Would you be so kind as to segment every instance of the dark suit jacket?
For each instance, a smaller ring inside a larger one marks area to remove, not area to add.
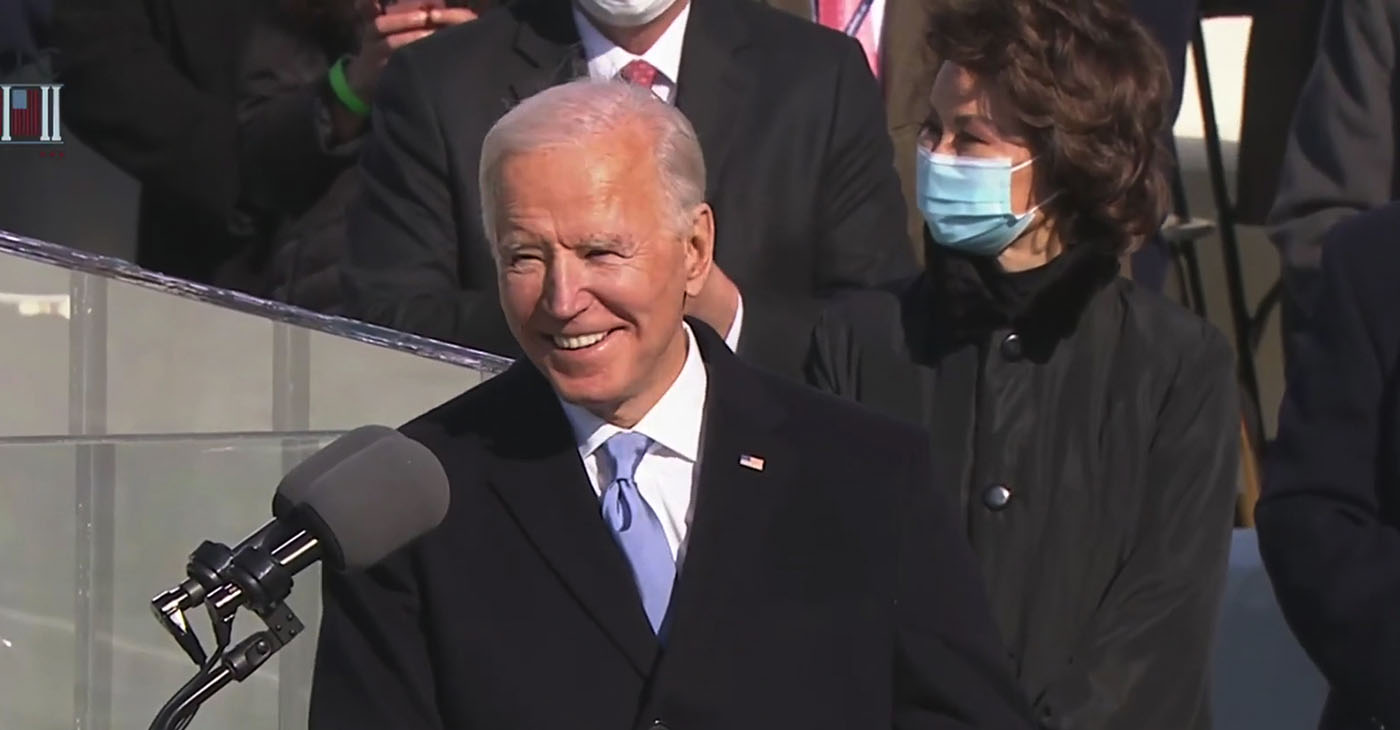
[[[1264,225],[1278,193],[1291,124],[1303,88],[1318,55],[1319,38],[1325,6],[1349,4],[1323,0],[1232,0],[1244,6],[1243,10],[1253,18],[1245,69],[1245,83],[1238,152],[1235,210],[1237,223],[1248,225]]]
[[[926,428],[935,471],[930,485],[957,506],[985,578],[993,612],[1038,721],[1047,730],[1210,730],[1209,667],[1225,576],[1238,468],[1237,405],[1231,349],[1221,332],[1177,305],[1120,277],[1116,260],[1085,247],[1073,247],[1039,272],[1037,282],[1009,282],[994,261],[930,250],[930,273],[906,286],[842,297],[814,330],[810,383]]]
[[[612,730],[631,728],[686,730],[1028,728],[969,551],[953,513],[927,487],[931,467],[920,431],[742,364],[712,330],[692,321],[709,377],[693,523],[672,600],[666,647],[661,649],[646,620],[625,558],[605,525],[559,402],[541,375],[526,361],[402,428],[432,449],[451,480],[451,508],[441,527],[367,573],[349,577],[325,573],[325,607],[311,704],[312,729],[450,728]],[[742,453],[765,458],[762,472],[739,466]]]
[[[236,62],[251,14],[247,0],[55,0],[54,19],[59,81],[64,83],[63,119],[83,141],[143,184],[136,263],[168,274],[245,289],[256,288],[246,265],[235,257],[246,254],[258,234],[249,220],[239,214],[234,99]]]
[[[1400,327],[1400,250],[1395,246],[1400,225],[1400,203],[1392,203],[1373,212],[1361,214],[1337,226],[1327,238],[1322,255],[1323,295],[1319,300],[1312,328],[1299,338],[1280,415],[1277,441],[1269,448],[1263,492],[1255,513],[1260,547],[1283,613],[1300,642],[1333,687],[1322,728],[1337,730],[1400,726],[1400,525]]]
[[[924,222],[915,202],[915,146],[920,128],[929,116],[929,94],[940,63],[926,40],[931,29],[930,16],[934,4],[920,0],[886,0],[881,41],[880,68],[888,130],[893,144],[893,161],[901,181],[902,193],[907,204],[906,229],[916,256],[922,259],[922,233]],[[813,0],[761,0],[767,4],[806,20],[812,20]]]
[[[1346,0],[1327,4],[1319,54],[1298,100],[1279,179],[1277,200],[1269,216],[1273,238],[1289,267],[1315,268],[1318,264],[1322,243],[1329,229],[1345,217],[1380,206],[1400,196],[1400,159],[1397,149],[1400,126],[1400,77],[1395,56],[1400,49],[1400,0]]]
[[[676,104],[695,125],[706,158],[708,198],[717,213],[716,261],[744,292],[745,313],[740,355],[776,370],[797,373],[821,296],[838,288],[867,286],[914,270],[914,259],[904,236],[904,209],[876,86],[856,41],[745,0],[695,0],[686,31]],[[586,74],[569,5],[562,0],[526,0],[402,49],[393,56],[378,86],[373,132],[361,156],[366,198],[352,213],[345,277],[347,304],[357,317],[511,356],[519,355],[499,309],[494,261],[480,224],[478,170],[481,143],[487,131],[513,103],[555,84]]]

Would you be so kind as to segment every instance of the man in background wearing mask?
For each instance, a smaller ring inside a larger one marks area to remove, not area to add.
[[[706,198],[717,213],[716,271],[686,312],[712,325],[744,359],[774,371],[797,375],[823,296],[837,290],[870,286],[916,271],[905,229],[905,211],[877,84],[858,41],[747,0],[521,0],[464,26],[439,33],[394,55],[380,80],[371,114],[373,132],[360,159],[367,194],[351,213],[349,250],[343,274],[351,316],[510,356],[520,354],[499,309],[495,268],[480,220],[477,169],[481,140],[494,121],[527,96],[575,78],[614,79],[643,85],[685,113],[697,130],[708,166]]]

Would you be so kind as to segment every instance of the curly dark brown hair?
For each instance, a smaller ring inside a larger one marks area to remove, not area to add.
[[[1164,55],[1153,37],[1134,18],[1122,0],[935,0],[929,43],[937,56],[999,84],[1028,130],[1031,150],[1048,164],[1037,164],[1038,184],[1059,194],[1045,205],[1047,219],[1064,245],[1089,244],[1120,255],[1160,227],[1170,196],[1165,170],[1170,162],[1163,142],[1172,87]]]

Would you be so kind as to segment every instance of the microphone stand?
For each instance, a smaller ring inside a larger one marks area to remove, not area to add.
[[[150,726],[150,730],[177,730],[195,714],[203,703],[233,681],[243,681],[288,643],[304,627],[287,605],[279,603],[272,615],[263,617],[269,628],[251,635],[222,655],[217,654],[207,667],[202,669],[167,702]]]
[[[292,586],[291,574],[271,551],[261,548],[239,551],[237,560],[226,564],[220,575],[226,582],[203,595],[217,642],[216,650],[205,661],[200,661],[204,653],[185,620],[182,606],[171,606],[166,593],[152,600],[157,618],[200,667],[199,671],[166,702],[151,724],[150,730],[180,730],[186,726],[203,703],[234,680],[242,682],[303,630],[305,626],[285,602]],[[261,618],[267,628],[249,636],[230,649],[233,619],[244,601]]]

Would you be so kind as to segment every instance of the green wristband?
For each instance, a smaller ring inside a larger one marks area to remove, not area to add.
[[[330,69],[328,75],[329,84],[337,99],[350,111],[360,117],[368,117],[371,108],[352,89],[346,76],[344,67],[348,57],[342,56]]]

